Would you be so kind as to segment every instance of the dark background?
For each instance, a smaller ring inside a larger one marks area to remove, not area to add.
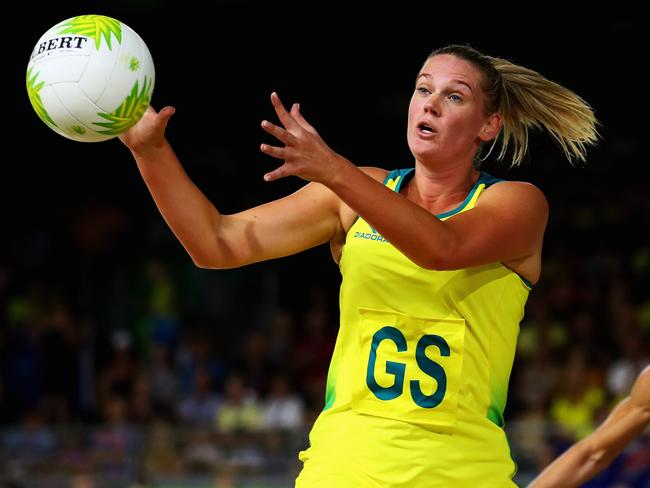
[[[167,2],[153,0],[140,2],[51,3],[16,7],[29,13],[29,26],[12,45],[9,109],[12,130],[6,143],[15,155],[6,156],[0,190],[4,221],[3,259],[11,258],[11,247],[23,230],[37,227],[56,235],[65,234],[69,219],[85,207],[107,203],[127,211],[134,221],[154,219],[157,212],[126,149],[117,140],[89,144],[74,142],[57,135],[38,119],[28,103],[23,76],[31,49],[40,35],[57,22],[78,14],[97,13],[117,17],[138,32],[148,45],[157,69],[152,105],[157,108],[170,104],[177,108],[167,133],[188,173],[222,212],[232,212],[288,194],[304,183],[294,178],[269,184],[263,182],[262,174],[277,163],[259,152],[259,144],[272,139],[259,128],[260,120],[274,117],[268,96],[277,90],[286,104],[300,101],[303,113],[331,146],[357,164],[394,168],[412,165],[405,135],[408,102],[416,74],[430,50],[449,43],[467,43],[490,55],[504,57],[535,70],[577,92],[592,105],[601,124],[602,143],[590,152],[586,168],[572,168],[548,137],[532,133],[529,159],[520,168],[509,172],[505,164],[486,163],[485,168],[498,176],[533,181],[547,194],[552,207],[549,240],[554,241],[553,225],[568,200],[596,210],[601,196],[629,199],[643,187],[646,167],[641,157],[639,112],[645,99],[643,79],[639,71],[641,31],[632,16],[607,13],[536,12],[534,4],[526,15],[510,9],[486,8],[482,10],[435,4],[389,7],[329,4],[260,6],[253,2]],[[319,278],[338,275],[325,250],[283,260],[279,266],[304,270],[303,261],[319,254]],[[618,240],[634,239],[634,229],[628,229]],[[133,242],[131,252],[146,252]]]

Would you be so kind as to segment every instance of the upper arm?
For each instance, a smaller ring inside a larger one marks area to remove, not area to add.
[[[542,192],[532,184],[517,182],[501,182],[490,187],[483,193],[474,208],[448,219],[445,223],[451,236],[449,249],[444,255],[443,262],[439,264],[438,269],[458,269],[493,262],[505,262],[525,258],[534,254],[540,250],[548,217],[548,203]]]
[[[252,263],[290,255],[330,241],[337,235],[342,239],[356,217],[356,213],[351,209],[332,191],[320,183],[310,182],[292,194],[280,199],[232,215],[221,215],[215,229],[212,251],[206,261],[197,264],[206,268],[232,268]],[[359,169],[378,181],[383,181],[387,171],[376,167],[360,167]]]
[[[221,216],[215,232],[213,247],[208,263],[201,263],[201,267],[212,268],[230,268],[261,261],[290,255],[329,241],[340,226],[340,199],[330,190],[322,184],[311,182],[292,194],[280,199],[234,214]]]

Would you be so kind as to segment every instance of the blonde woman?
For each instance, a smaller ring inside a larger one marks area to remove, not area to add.
[[[281,124],[263,121],[261,126],[281,144],[261,144],[261,151],[284,162],[263,177],[268,181],[294,175],[309,181],[302,189],[281,199],[231,215],[221,215],[189,179],[163,134],[174,109],[149,110],[138,124],[120,138],[131,151],[159,210],[198,267],[218,269],[230,268],[289,255],[328,242],[342,273],[339,333],[328,374],[324,408],[310,432],[310,447],[299,455],[304,463],[296,487],[418,487],[511,486],[515,468],[503,428],[503,413],[518,330],[530,288],[540,276],[542,240],[548,217],[548,203],[539,189],[528,183],[497,180],[476,167],[482,150],[500,144],[499,157],[505,159],[508,146],[513,149],[512,165],[519,164],[526,153],[529,127],[544,127],[559,143],[570,160],[585,158],[586,146],[597,141],[596,122],[591,108],[576,94],[530,70],[501,59],[486,56],[469,47],[453,45],[432,52],[417,75],[408,113],[407,140],[414,160],[393,172],[375,167],[359,167],[331,149],[303,117],[297,104],[287,111],[275,92],[270,99]],[[379,82],[383,66],[368,73],[369,82]]]

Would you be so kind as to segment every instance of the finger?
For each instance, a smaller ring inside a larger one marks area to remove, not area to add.
[[[290,133],[285,129],[270,122],[264,119],[261,124],[261,125],[264,130],[278,139],[282,142],[286,144],[294,143],[296,138]]]
[[[260,144],[260,150],[264,153],[270,156],[280,159],[286,159],[286,148],[274,146],[267,144]]]
[[[277,93],[273,92],[271,95],[271,101],[274,108],[282,124],[285,128],[289,130],[296,127],[297,123],[291,116],[284,106]]]
[[[297,103],[295,103],[292,108],[291,113],[292,117],[306,130],[314,134],[317,134],[317,132],[313,126],[307,122],[303,116],[300,111],[300,105]]]
[[[263,179],[268,182],[276,180],[283,177],[290,176],[291,174],[286,163],[281,166],[273,171],[265,174]]]

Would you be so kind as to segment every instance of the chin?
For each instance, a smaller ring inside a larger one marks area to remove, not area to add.
[[[431,148],[423,149],[415,147],[411,148],[411,152],[415,159],[419,161],[426,161],[431,159],[435,159],[437,154],[435,150],[434,152]]]

